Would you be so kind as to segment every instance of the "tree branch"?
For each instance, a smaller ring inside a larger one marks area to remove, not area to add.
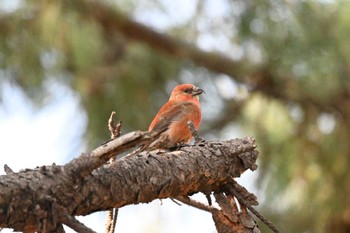
[[[98,159],[106,161],[116,153],[124,151],[132,145],[139,144],[150,137],[147,132],[137,132],[127,134],[96,149],[89,154],[84,154],[63,166],[44,166],[31,170],[0,176],[0,227],[8,227],[22,232],[25,228],[36,228],[38,222],[46,222],[51,224],[53,229],[63,223],[59,217],[58,210],[63,210],[68,216],[85,215],[98,211],[109,209],[113,207],[118,208],[129,204],[146,203],[156,199],[172,197],[186,196],[199,192],[208,193],[214,191],[220,191],[224,185],[234,177],[239,177],[246,169],[256,169],[255,162],[258,156],[253,139],[249,138],[224,141],[216,141],[206,142],[200,145],[191,147],[184,147],[177,151],[162,153],[156,151],[146,152],[137,155],[125,157],[113,163],[94,170],[89,168],[89,174],[86,169],[90,165],[102,164]],[[81,166],[85,169],[77,169]]]

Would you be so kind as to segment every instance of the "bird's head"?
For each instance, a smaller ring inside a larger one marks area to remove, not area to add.
[[[182,101],[194,101],[199,103],[199,99],[198,96],[203,93],[205,93],[204,90],[197,87],[191,84],[182,84],[175,87],[172,92],[169,100]]]

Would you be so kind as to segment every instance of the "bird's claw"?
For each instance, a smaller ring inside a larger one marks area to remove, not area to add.
[[[194,143],[194,145],[203,146],[205,145],[203,144],[207,141],[206,140],[200,137],[196,137]]]

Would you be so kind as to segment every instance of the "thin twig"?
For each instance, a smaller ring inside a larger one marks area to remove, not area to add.
[[[108,233],[110,232],[113,224],[112,223],[114,219],[113,216],[114,212],[113,214],[113,209],[109,209],[108,208],[106,217],[105,230],[106,228],[105,232]]]
[[[177,202],[175,199],[171,198],[169,199],[174,202],[176,204],[180,206],[181,206],[181,203]]]
[[[108,121],[108,128],[111,134],[111,139],[115,139],[119,137],[121,133],[121,129],[122,123],[120,120],[117,124],[115,124],[114,119],[114,117],[116,113],[117,112],[113,111],[110,116],[109,120]]]
[[[217,208],[210,206],[209,206],[202,203],[189,198],[190,197],[182,196],[178,196],[180,197],[176,197],[175,199],[183,203],[196,208],[209,212],[213,212],[211,211]]]
[[[118,208],[114,208],[113,211],[114,212],[113,216],[113,220],[111,225],[111,229],[113,229],[113,233],[115,231],[116,223],[119,211],[119,209]]]
[[[114,117],[116,113],[117,112],[113,111],[112,112],[108,121],[108,128],[110,132],[111,136],[111,140],[113,140],[117,138],[121,135],[121,130],[122,122],[120,121],[116,124],[115,125],[114,118]],[[110,159],[110,163],[114,162],[116,159],[116,157],[115,156]]]
[[[97,233],[91,229],[83,224],[73,217],[67,214],[63,214],[61,217],[61,219],[62,223],[66,225],[77,232],[82,233]]]
[[[106,229],[106,233],[114,233],[118,214],[118,210],[117,208],[114,208],[107,210]],[[120,120],[117,124],[115,124],[114,119],[114,117],[116,113],[117,112],[113,111],[110,116],[110,117],[108,121],[108,128],[111,134],[111,140],[113,140],[119,137],[121,133],[121,129],[122,123]],[[116,157],[115,156],[110,159],[110,164],[112,164],[116,159]]]
[[[115,226],[117,222],[118,213],[118,209],[117,208],[113,208],[109,210],[107,210],[106,229],[106,233],[114,233],[115,229]],[[108,127],[109,131],[111,134],[111,140],[113,140],[119,137],[121,133],[122,122],[120,120],[116,125],[114,121],[115,112],[114,110],[111,114],[111,115],[108,120]],[[113,163],[116,159],[116,157],[114,156],[108,161],[111,163]]]

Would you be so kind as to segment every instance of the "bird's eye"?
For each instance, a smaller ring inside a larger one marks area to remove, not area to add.
[[[188,94],[191,94],[192,93],[192,89],[188,88],[189,89],[185,89],[184,92]]]

